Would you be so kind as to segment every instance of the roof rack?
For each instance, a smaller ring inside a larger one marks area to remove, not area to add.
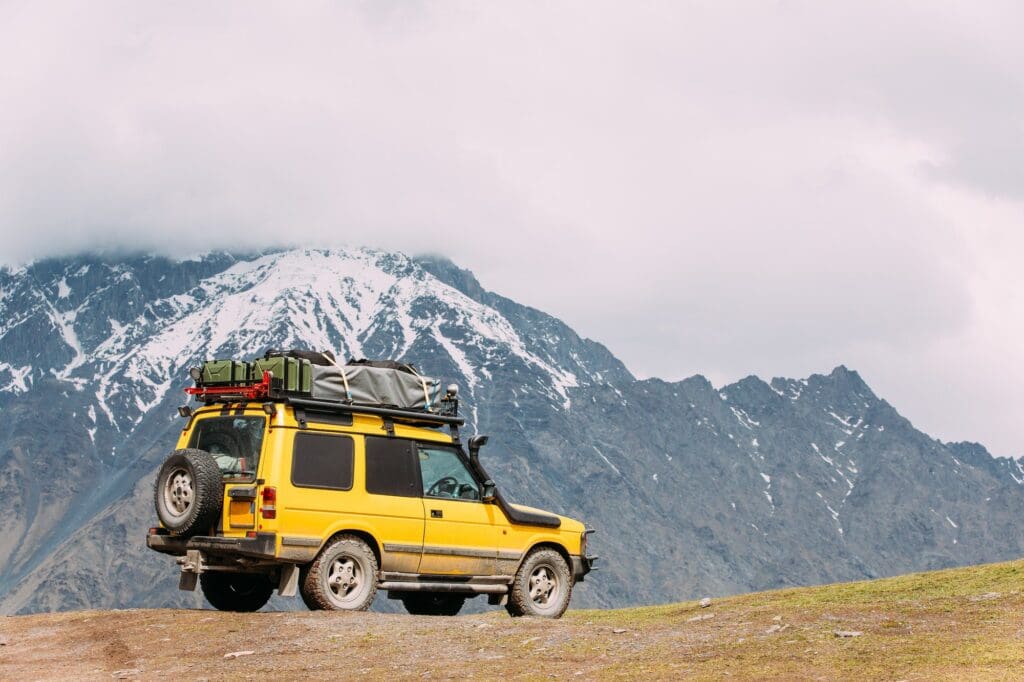
[[[207,404],[265,400],[285,402],[293,406],[315,411],[348,414],[357,413],[374,415],[402,423],[419,425],[459,427],[465,424],[464,418],[453,414],[442,414],[375,405],[312,398],[305,395],[300,396],[272,388],[272,373],[264,371],[261,382],[235,385],[189,387],[185,389],[186,393]]]
[[[353,413],[368,414],[391,418],[396,421],[405,422],[428,423],[436,425],[448,425],[461,426],[465,424],[465,418],[458,416],[445,415],[373,405],[368,405],[285,395],[277,398],[293,406],[311,410],[349,414]]]

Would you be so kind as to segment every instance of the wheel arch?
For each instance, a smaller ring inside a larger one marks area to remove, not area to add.
[[[559,553],[569,568],[571,574],[572,564],[571,557],[567,549],[560,543],[550,540],[543,540],[531,545],[527,551],[523,553],[516,568],[516,573],[526,560],[528,556],[539,549],[552,549]]]
[[[349,535],[357,537],[367,543],[374,555],[378,566],[378,570],[380,570],[382,557],[380,545],[374,536],[369,532],[365,530],[352,528],[353,529],[342,529],[334,532],[319,546],[318,553],[340,536],[345,535]]]

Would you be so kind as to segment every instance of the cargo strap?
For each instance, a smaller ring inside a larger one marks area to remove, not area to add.
[[[409,366],[412,372],[420,381],[424,393],[425,401],[425,410],[430,412],[432,407],[428,386],[425,378],[410,365]]]
[[[350,391],[346,373],[344,367],[337,362],[329,355],[325,352],[323,356],[340,371],[344,386],[347,399],[351,402],[352,396]]]

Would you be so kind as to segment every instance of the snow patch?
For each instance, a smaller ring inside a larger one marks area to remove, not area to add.
[[[766,489],[763,492],[770,504],[772,509],[772,513],[774,514],[775,508],[773,497],[770,492],[771,488],[771,477],[767,474],[759,471],[760,475],[767,485]]]
[[[6,372],[10,375],[7,383],[0,385],[0,392],[5,392],[17,394],[27,392],[32,384],[32,379],[31,375],[33,368],[31,365],[17,367],[7,363],[0,362],[0,378],[2,378],[2,373]]]
[[[458,368],[460,372],[467,380],[469,389],[472,394],[478,382],[475,369],[468,359],[467,355],[450,339],[441,332],[440,323],[435,324],[432,330],[432,336],[451,358]]]
[[[759,427],[760,423],[752,419],[744,410],[731,406],[729,407],[740,424],[749,430],[753,430],[754,427]]]
[[[592,446],[597,453],[615,472],[621,476],[621,472],[604,454],[604,453],[595,446]]]

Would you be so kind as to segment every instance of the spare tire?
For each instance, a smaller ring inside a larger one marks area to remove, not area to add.
[[[174,536],[189,537],[208,532],[220,516],[223,503],[223,483],[221,471],[210,452],[194,449],[180,449],[171,453],[160,468],[154,490],[155,505],[158,518],[165,528]]]

